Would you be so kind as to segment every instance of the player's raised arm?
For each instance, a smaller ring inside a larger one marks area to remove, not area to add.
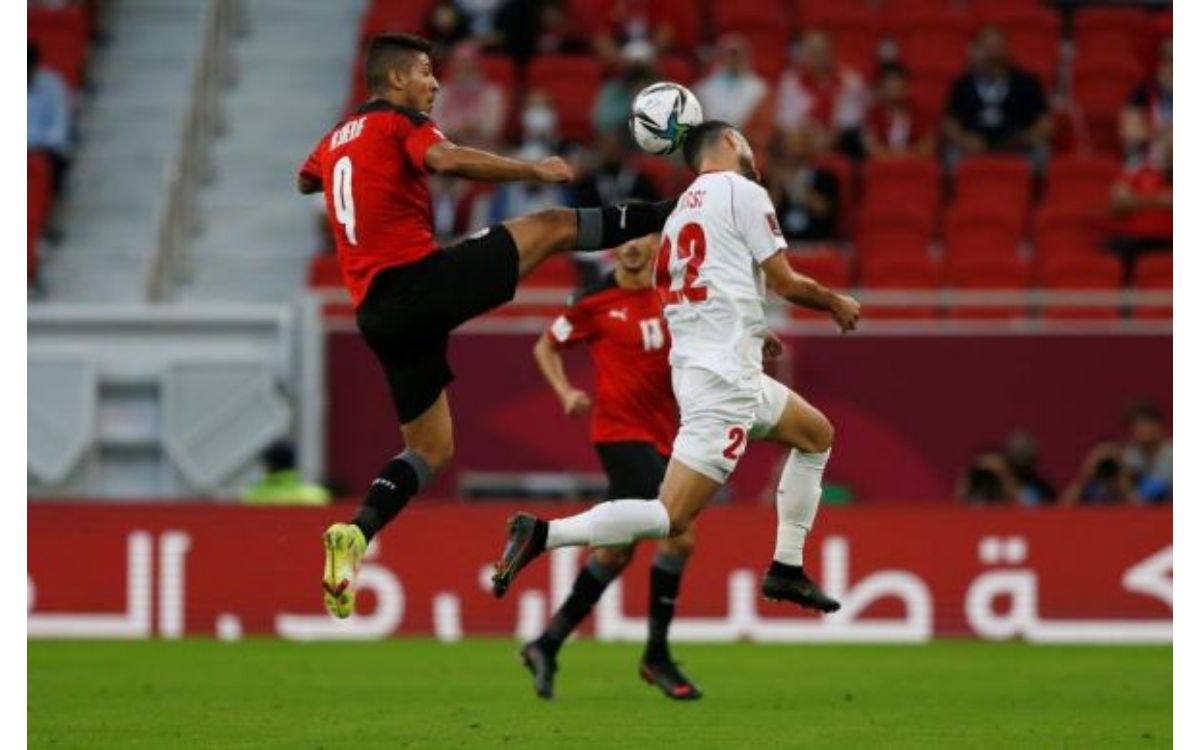
[[[502,156],[478,149],[456,145],[447,140],[442,140],[429,148],[425,153],[425,167],[431,171],[481,181],[494,182],[533,181],[545,183],[563,183],[573,180],[573,171],[568,163],[559,157],[550,157],[535,161],[526,161]]]
[[[785,252],[777,252],[761,264],[771,289],[785,299],[794,304],[812,309],[829,312],[843,332],[854,330],[857,324],[860,312],[860,304],[851,297],[837,293],[811,278],[798,273],[788,263]]]

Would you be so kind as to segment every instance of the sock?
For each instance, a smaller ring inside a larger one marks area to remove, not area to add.
[[[803,453],[793,449],[786,463],[781,476],[776,499],[778,522],[774,560],[791,566],[802,566],[805,540],[814,523],[821,496],[821,478],[830,454],[830,449],[820,453]]]
[[[644,538],[664,538],[670,535],[670,521],[664,505],[659,501],[636,499],[603,502],[580,514],[550,521],[547,533],[546,548],[551,549],[564,546],[623,546]]]
[[[678,197],[656,203],[630,202],[595,208],[576,209],[577,227],[576,249],[581,251],[600,250],[615,247],[633,239],[660,231],[669,215],[673,213]]]
[[[432,476],[432,470],[420,455],[410,450],[405,450],[386,464],[372,483],[352,523],[361,529],[368,542],[404,508],[412,496],[429,483]]]
[[[659,552],[650,570],[649,632],[644,659],[648,661],[664,661],[670,658],[667,643],[667,634],[674,615],[682,574],[687,558],[681,555],[663,552]]]
[[[541,646],[552,653],[556,653],[566,639],[588,615],[609,584],[620,571],[601,564],[595,557],[590,557],[587,563],[577,576],[570,594],[553,616],[546,629],[537,641]]]

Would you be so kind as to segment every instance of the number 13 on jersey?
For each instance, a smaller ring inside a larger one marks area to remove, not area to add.
[[[708,298],[708,289],[696,282],[706,254],[706,239],[703,228],[699,223],[691,222],[681,228],[673,246],[669,236],[664,233],[656,262],[656,286],[665,307],[686,301],[701,302]],[[676,259],[685,263],[681,265],[671,263]]]

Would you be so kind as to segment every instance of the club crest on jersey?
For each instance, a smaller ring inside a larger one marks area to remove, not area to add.
[[[783,234],[777,220],[776,215],[772,212],[766,214],[766,219],[770,229],[773,234],[778,237],[783,237]]]

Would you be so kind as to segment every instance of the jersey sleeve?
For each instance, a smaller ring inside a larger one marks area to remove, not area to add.
[[[300,168],[299,174],[305,176],[318,180],[322,180],[321,163],[321,152],[326,139],[323,137],[316,145],[311,152]]]
[[[733,222],[757,264],[764,262],[779,251],[786,248],[787,244],[776,215],[775,209],[765,189],[753,182],[734,182],[734,194],[732,204]]]
[[[592,317],[586,307],[576,304],[567,308],[553,321],[548,330],[549,336],[556,348],[565,348],[579,342],[589,339],[593,334]]]
[[[405,137],[404,148],[408,159],[413,167],[419,172],[423,174],[427,172],[425,164],[425,156],[429,148],[446,139],[445,135],[435,125],[432,120],[427,120],[409,131]]]

